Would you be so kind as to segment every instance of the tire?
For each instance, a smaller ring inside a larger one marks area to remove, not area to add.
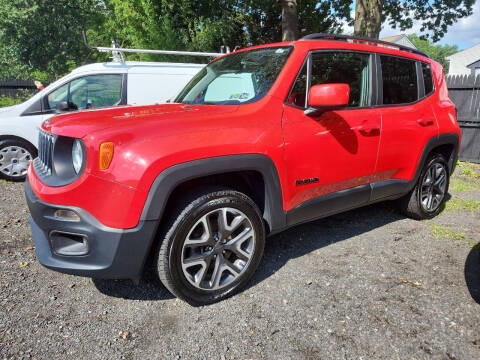
[[[236,293],[249,281],[260,263],[263,254],[265,239],[265,229],[260,211],[255,203],[245,194],[230,190],[209,189],[198,195],[186,197],[177,207],[161,234],[160,241],[154,262],[160,280],[172,294],[194,306],[206,305],[220,301]]]
[[[28,165],[37,155],[37,151],[35,147],[26,141],[18,139],[6,139],[1,141],[0,142],[0,178],[10,181],[24,181],[26,177],[26,173]]]
[[[443,155],[437,154],[433,154],[428,160],[424,166],[415,187],[406,195],[398,200],[398,204],[401,211],[407,216],[414,219],[420,220],[433,218],[441,212],[446,199],[449,187],[449,175],[448,165]]]

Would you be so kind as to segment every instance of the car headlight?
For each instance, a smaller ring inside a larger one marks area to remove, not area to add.
[[[83,151],[82,146],[80,140],[76,139],[73,143],[72,150],[72,161],[75,172],[77,175],[81,171],[84,159],[83,158]]]

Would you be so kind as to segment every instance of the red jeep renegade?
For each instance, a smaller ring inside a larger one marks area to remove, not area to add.
[[[43,123],[39,144],[39,155],[29,167],[26,195],[31,214],[31,225],[38,259],[45,267],[65,273],[92,277],[140,279],[147,258],[154,257],[155,270],[164,285],[175,295],[195,305],[211,303],[232,295],[248,282],[261,260],[266,236],[298,224],[376,202],[396,199],[405,214],[416,219],[432,218],[441,211],[449,187],[449,177],[455,166],[460,140],[455,107],[449,99],[442,67],[419,51],[375,40],[345,36],[314,34],[297,41],[251,47],[217,58],[195,76],[171,104],[137,107],[127,106],[65,114]]]

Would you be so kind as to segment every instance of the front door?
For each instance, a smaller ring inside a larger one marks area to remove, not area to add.
[[[310,54],[293,87],[284,109],[283,123],[288,199],[287,210],[307,208],[311,204],[320,199],[335,198],[335,194],[345,194],[349,201],[327,202],[320,206],[333,206],[329,209],[317,209],[321,212],[317,214],[311,209],[303,212],[304,220],[296,216],[288,222],[299,222],[338,210],[342,210],[368,202],[370,194],[369,183],[375,181],[375,172],[381,127],[381,118],[378,110],[369,108],[372,101],[372,80],[373,56],[368,53],[341,51],[320,51]],[[350,87],[349,105],[341,110],[328,111],[315,115],[307,115],[303,112],[308,108],[307,98],[308,88],[314,85],[328,83],[347,83]]]

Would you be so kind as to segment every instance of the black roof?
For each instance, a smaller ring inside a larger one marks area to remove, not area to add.
[[[411,48],[406,46],[371,38],[358,36],[338,34],[317,33],[315,34],[311,34],[303,37],[299,40],[320,40],[343,41],[353,40],[358,41],[372,43],[398,48],[399,50],[417,54],[428,58],[429,56],[422,52],[416,49]]]

